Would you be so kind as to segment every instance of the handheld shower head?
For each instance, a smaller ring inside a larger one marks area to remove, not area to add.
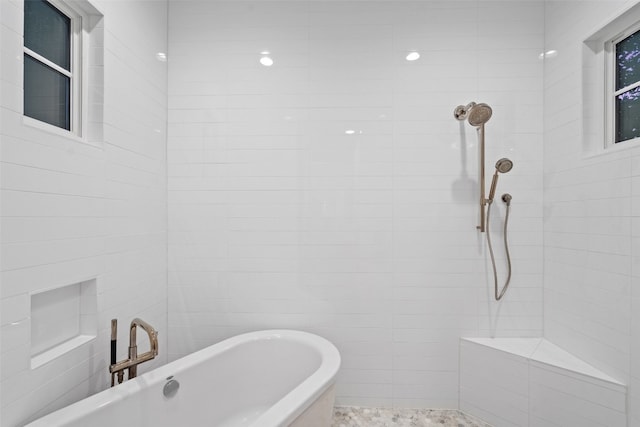
[[[510,159],[506,158],[500,158],[496,163],[496,170],[500,172],[501,173],[505,173],[509,172],[512,168],[513,167],[513,163]]]
[[[513,163],[510,159],[506,158],[500,158],[496,163],[495,167],[496,169],[493,176],[489,194],[488,198],[488,202],[492,203],[494,198],[497,185],[498,173],[506,173],[510,171],[513,167]]]

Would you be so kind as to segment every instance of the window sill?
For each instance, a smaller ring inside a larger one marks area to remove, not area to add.
[[[27,116],[23,116],[23,125],[51,134],[94,147],[100,149],[104,148],[102,141],[90,141],[75,134],[71,131],[66,130]]]
[[[613,145],[611,145],[596,151],[586,152],[583,157],[585,159],[591,159],[606,155],[613,155],[619,153],[623,153],[630,150],[640,150],[640,137],[632,140],[626,141]]]

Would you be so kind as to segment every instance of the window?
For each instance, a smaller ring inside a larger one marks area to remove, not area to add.
[[[79,128],[78,117],[80,105],[80,75],[79,58],[80,50],[78,33],[81,26],[81,18],[70,10],[62,10],[45,0],[25,0],[24,5],[24,115],[60,128],[71,131]]]
[[[640,137],[640,29],[634,28],[635,32],[630,31],[611,41],[611,59],[610,86],[609,103],[611,114],[609,121],[612,135],[610,137],[614,144]]]
[[[24,19],[23,122],[30,126],[56,134],[77,139],[101,147],[103,136],[104,62],[104,15],[87,0],[24,0]]]
[[[582,58],[582,141],[585,157],[615,152],[640,146],[640,2],[621,11],[619,15],[608,22],[604,22],[603,26],[583,41]]]

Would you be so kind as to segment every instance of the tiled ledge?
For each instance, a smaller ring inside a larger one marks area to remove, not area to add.
[[[539,338],[462,338],[460,342],[460,409],[467,413],[487,421],[497,427],[523,427],[534,426],[563,427],[576,425],[595,427],[624,427],[626,423],[626,386],[612,377],[547,341]]]
[[[547,340],[543,338],[461,338],[461,340],[471,342],[505,352],[520,356],[524,358],[550,366],[566,370],[598,380],[608,382],[614,385],[625,387],[625,384],[610,376]]]

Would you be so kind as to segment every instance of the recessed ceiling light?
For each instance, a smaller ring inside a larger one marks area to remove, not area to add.
[[[409,61],[414,61],[420,58],[420,54],[419,53],[414,51],[415,52],[409,52],[406,57],[406,60]]]
[[[267,56],[264,56],[260,58],[260,63],[264,66],[268,67],[272,66],[274,62],[273,59]]]

